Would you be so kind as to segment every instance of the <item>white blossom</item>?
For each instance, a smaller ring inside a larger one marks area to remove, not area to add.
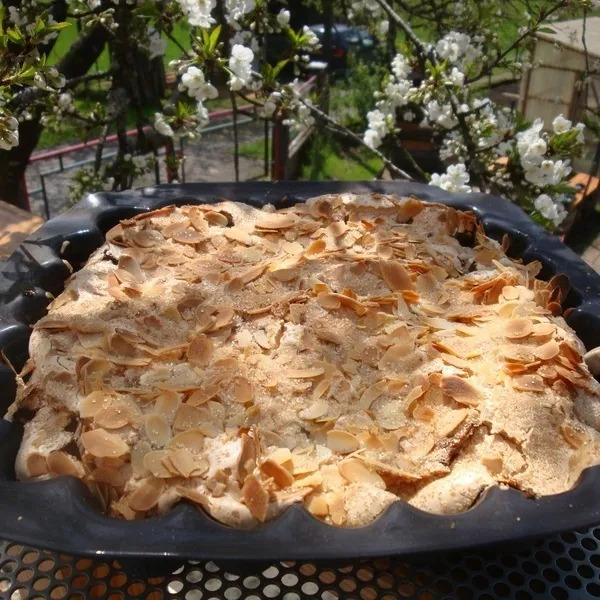
[[[165,117],[162,113],[156,111],[155,116],[154,125],[154,129],[160,134],[166,137],[172,137],[174,134],[174,132],[170,125],[166,122]]]
[[[19,124],[16,118],[12,116],[6,116],[2,117],[0,114],[0,150],[8,150],[19,145],[19,129],[18,131]]]
[[[290,12],[287,10],[282,8],[278,14],[276,18],[278,23],[281,27],[285,27],[289,25],[290,19]]]
[[[178,0],[182,10],[186,15],[190,24],[196,26],[203,28],[209,28],[215,21],[211,14],[216,5],[216,0]]]
[[[216,98],[219,95],[217,89],[210,83],[205,81],[205,77],[203,72],[195,66],[190,66],[182,76],[180,86],[181,91],[188,89],[187,90],[188,95],[199,101],[202,101],[207,98],[212,99]]]
[[[166,46],[166,42],[158,33],[150,34],[150,39],[148,47],[149,58],[152,59],[165,55]]]
[[[458,192],[469,193],[473,190],[467,184],[471,178],[464,164],[460,163],[458,164],[448,166],[447,170],[445,174],[434,174],[431,176],[430,185],[436,186],[450,192]]]
[[[254,53],[251,49],[236,43],[232,49],[228,64],[231,73],[231,77],[229,83],[231,90],[238,91],[248,84],[251,78],[252,74],[251,68],[254,57]]]
[[[535,209],[545,218],[553,222],[555,226],[560,225],[568,213],[561,204],[554,202],[550,196],[546,194],[540,194],[534,201]]]

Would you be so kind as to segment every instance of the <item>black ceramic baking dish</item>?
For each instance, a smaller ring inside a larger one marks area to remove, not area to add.
[[[42,482],[15,482],[13,466],[21,435],[20,427],[0,420],[0,537],[78,555],[105,555],[124,558],[188,558],[222,560],[338,559],[381,555],[414,556],[489,544],[506,543],[600,523],[600,466],[586,470],[575,487],[566,493],[530,500],[517,491],[492,488],[468,512],[450,516],[430,515],[401,502],[395,503],[374,523],[360,529],[345,529],[323,524],[299,506],[292,507],[279,517],[250,532],[232,529],[217,522],[184,501],[163,516],[130,523],[101,515],[83,483],[69,476]],[[265,183],[164,185],[120,194],[104,193],[92,195],[64,214],[52,220],[27,239],[2,266],[0,274],[0,346],[9,360],[18,370],[26,360],[30,325],[46,313],[47,291],[58,295],[69,272],[61,257],[67,259],[77,270],[104,240],[104,233],[121,219],[169,204],[211,203],[224,198],[260,206],[264,204],[289,205],[320,194],[348,192],[413,193],[425,200],[440,202],[473,211],[481,220],[489,236],[499,239],[507,232],[512,240],[510,254],[527,262],[536,259],[543,263],[542,278],[549,278],[555,273],[568,273],[573,287],[567,300],[568,320],[589,349],[600,344],[600,277],[559,241],[532,223],[519,208],[500,198],[477,194],[453,195],[434,187],[398,182],[285,182],[276,184]],[[15,389],[14,375],[6,366],[0,367],[0,408],[3,414],[13,400]],[[60,251],[65,241],[71,242],[61,256]]]

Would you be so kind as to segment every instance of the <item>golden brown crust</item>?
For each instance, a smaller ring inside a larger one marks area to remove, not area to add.
[[[306,204],[278,211],[228,202],[207,206],[167,207],[120,223],[107,234],[107,242],[70,281],[32,332],[28,384],[22,383],[8,417],[25,420],[25,434],[16,465],[21,480],[71,474],[84,480],[111,514],[130,519],[165,511],[182,497],[204,508],[216,518],[237,527],[249,527],[274,516],[291,503],[304,503],[313,515],[335,525],[364,526],[397,498],[434,513],[465,511],[489,485],[500,482],[539,496],[568,490],[582,469],[600,457],[598,386],[581,359],[583,347],[555,308],[568,292],[568,281],[560,276],[547,283],[535,279],[539,264],[522,265],[507,258],[500,244],[487,239],[471,214],[408,197],[342,194],[309,199]]]

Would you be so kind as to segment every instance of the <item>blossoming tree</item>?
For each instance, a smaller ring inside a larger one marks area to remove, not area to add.
[[[195,137],[208,121],[207,100],[216,98],[224,81],[235,107],[236,97],[256,105],[260,116],[296,126],[321,118],[325,125],[371,148],[396,176],[410,177],[392,161],[394,147],[403,150],[399,135],[408,122],[422,123],[434,131],[440,156],[449,166],[440,173],[427,173],[405,152],[414,176],[450,191],[468,192],[475,189],[500,193],[523,206],[535,219],[552,229],[562,223],[571,188],[565,183],[571,170],[570,161],[580,151],[583,127],[558,114],[548,130],[540,120],[529,124],[507,108],[497,106],[487,95],[489,78],[500,69],[518,74],[536,66],[526,59],[534,34],[548,25],[548,19],[591,9],[595,0],[454,0],[354,0],[342,16],[367,24],[388,41],[389,71],[368,115],[368,129],[364,134],[346,130],[336,120],[299,95],[295,83],[280,83],[280,73],[287,64],[302,65],[319,41],[307,26],[297,32],[290,27],[290,12],[284,7],[273,8],[264,0],[11,0],[5,9],[0,3],[0,181],[0,196],[11,202],[42,126],[59,128],[71,120],[83,127],[102,127],[101,142],[112,126],[116,127],[119,146],[116,159],[105,168],[100,143],[93,168],[75,177],[74,194],[97,188],[123,189],[131,186],[138,175],[150,169],[148,124],[164,139],[183,134]],[[150,60],[164,53],[166,38],[180,44],[173,34],[174,27],[183,21],[189,26],[189,44],[180,46],[181,57],[172,63],[178,78],[177,90],[163,99],[162,106],[148,122],[142,111],[143,88],[135,75],[135,54],[144,53]],[[78,21],[81,33],[65,57],[52,68],[45,59],[67,16]],[[82,83],[92,78],[106,81],[107,101],[84,111],[75,102]],[[275,65],[266,62],[265,41],[274,31],[287,35],[289,50]],[[110,68],[101,74],[88,71],[106,44],[111,54]],[[501,39],[497,31],[508,17],[521,22],[510,39]],[[127,111],[134,111],[138,133],[134,144],[125,136]],[[178,167],[174,155],[170,155],[171,168]],[[427,35],[417,33],[430,24]]]

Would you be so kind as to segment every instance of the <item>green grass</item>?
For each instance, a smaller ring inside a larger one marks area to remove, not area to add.
[[[240,145],[239,150],[239,155],[247,158],[261,160],[264,158],[264,139],[258,139],[256,140],[250,141]]]
[[[306,157],[301,166],[299,176],[299,180],[337,180],[341,181],[364,180],[369,180],[378,176],[383,166],[383,162],[364,147],[350,147],[345,144],[334,140],[318,137],[309,142],[310,146],[307,150]]]

